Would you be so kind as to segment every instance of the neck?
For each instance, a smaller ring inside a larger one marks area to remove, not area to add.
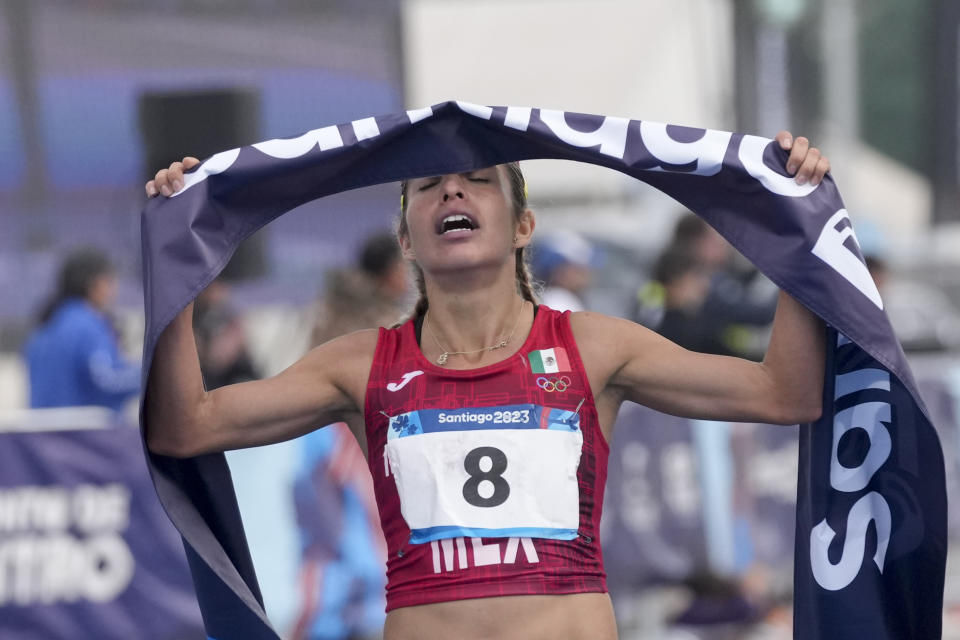
[[[426,321],[427,325],[421,347],[426,357],[435,363],[443,352],[475,351],[493,346],[509,338],[507,345],[501,349],[448,357],[447,367],[456,368],[499,361],[515,352],[524,341],[532,325],[533,310],[517,291],[514,272],[510,271],[508,280],[505,276],[490,279],[463,277],[456,279],[428,279],[426,283],[427,295],[430,302]]]

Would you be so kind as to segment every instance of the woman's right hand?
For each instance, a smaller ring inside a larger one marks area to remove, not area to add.
[[[158,171],[153,180],[148,181],[145,186],[146,193],[148,197],[153,197],[159,194],[168,197],[182,189],[184,185],[184,171],[195,167],[200,161],[196,158],[187,156],[181,161],[172,163],[169,168]]]

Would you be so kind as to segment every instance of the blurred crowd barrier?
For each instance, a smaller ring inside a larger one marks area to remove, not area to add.
[[[106,409],[95,407],[12,411],[0,414],[0,637],[19,640],[100,639],[191,640],[205,637],[181,540],[160,505],[146,467],[139,430]]]

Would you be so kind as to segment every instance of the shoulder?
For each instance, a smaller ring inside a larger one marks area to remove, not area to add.
[[[314,389],[319,384],[332,386],[349,396],[357,407],[362,407],[363,392],[366,387],[376,348],[379,331],[375,328],[350,333],[333,339],[313,348],[293,365],[278,375],[279,378],[293,385],[302,384]]]
[[[105,316],[95,310],[85,303],[77,301],[66,302],[56,313],[56,318],[59,324],[71,330],[81,330],[95,332],[101,332],[109,329],[109,324]]]
[[[349,366],[351,362],[361,360],[372,361],[379,338],[380,329],[365,329],[345,334],[327,341],[312,349],[305,358],[315,360],[333,361],[336,366]]]
[[[662,341],[659,335],[646,327],[625,319],[589,311],[570,313],[570,324],[574,338],[584,360],[594,362],[604,368],[617,369],[627,361],[640,355]]]
[[[580,339],[593,340],[600,340],[606,342],[616,342],[620,339],[651,331],[641,325],[625,319],[590,311],[570,312],[570,322],[571,328],[579,344]]]
[[[50,319],[40,330],[56,342],[80,344],[86,346],[92,343],[100,344],[105,341],[109,342],[113,336],[112,329],[107,319],[84,303],[77,301],[68,301],[56,310]]]

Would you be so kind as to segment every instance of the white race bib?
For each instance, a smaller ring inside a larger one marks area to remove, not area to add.
[[[385,453],[389,471],[394,477],[401,503],[401,511],[411,531],[412,544],[454,537],[526,537],[575,539],[579,523],[579,490],[577,476],[583,441],[577,413],[529,404],[452,410],[423,410],[392,417]]]

